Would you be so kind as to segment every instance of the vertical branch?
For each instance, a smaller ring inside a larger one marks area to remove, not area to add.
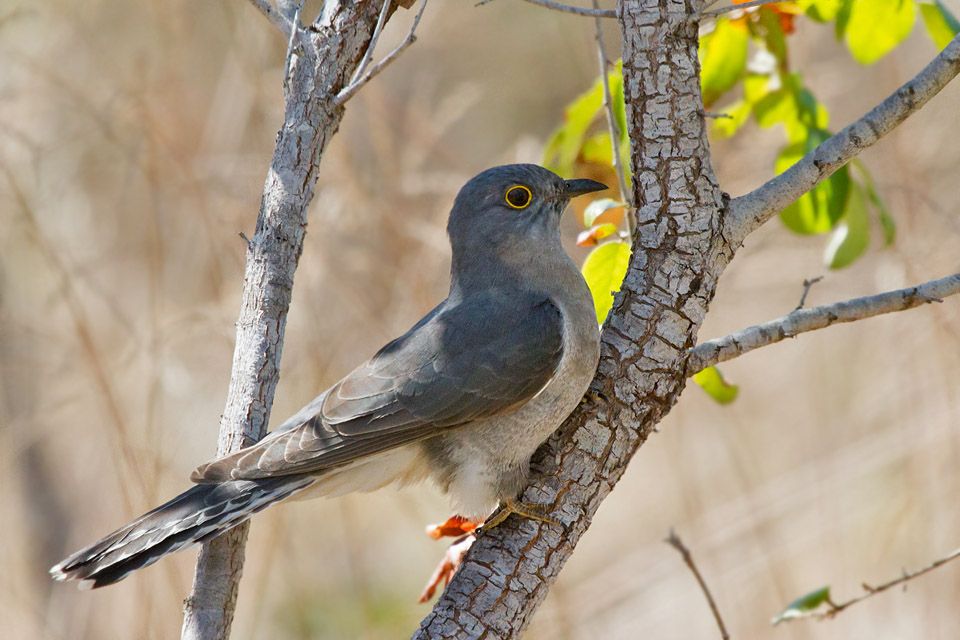
[[[265,183],[255,233],[248,244],[244,284],[228,398],[219,429],[218,455],[225,455],[255,442],[265,434],[279,374],[283,340],[295,272],[303,247],[307,208],[313,196],[320,157],[342,119],[343,109],[335,104],[335,96],[349,81],[368,46],[380,12],[379,3],[328,0],[321,16],[310,31],[299,31],[299,44],[291,47],[285,94],[285,114]],[[237,597],[248,528],[245,524],[203,545],[197,565],[192,593],[185,602],[182,636],[183,640],[218,640],[228,638]],[[290,25],[294,36],[299,30],[295,21]]]

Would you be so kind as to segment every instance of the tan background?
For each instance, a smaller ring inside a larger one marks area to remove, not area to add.
[[[251,232],[281,110],[282,41],[246,2],[12,1],[0,5],[0,535],[0,621],[4,638],[174,638],[196,554],[183,552],[112,588],[85,594],[47,580],[48,565],[185,487],[188,472],[212,453],[228,379],[244,254],[238,231]],[[833,622],[769,627],[769,618],[791,598],[829,582],[841,599],[960,545],[960,391],[960,299],[939,305],[812,334],[743,358],[723,368],[743,389],[733,407],[718,407],[693,386],[638,455],[536,618],[528,638],[715,638],[707,605],[675,552],[661,542],[672,525],[692,547],[736,638],[960,638],[960,564],[849,610]],[[354,101],[324,161],[291,312],[274,424],[426,312],[445,292],[449,256],[443,229],[448,206],[461,182],[489,164],[534,160],[567,102],[590,83],[596,71],[591,21],[538,10],[515,0],[501,0],[476,9],[471,2],[430,3],[418,43]],[[448,516],[444,500],[431,487],[284,506],[258,517],[253,527],[234,638],[403,638],[427,611],[414,598],[444,547],[422,535],[423,524]],[[960,270],[960,145],[956,145],[960,83],[954,85],[865,157],[900,226],[897,243],[827,277],[811,294],[812,304],[898,287]],[[751,238],[723,279],[702,336],[715,336],[793,309],[803,278],[821,274],[823,239],[794,237],[775,221]],[[920,27],[898,52],[868,70],[854,64],[825,27],[802,21],[791,42],[794,62],[839,127],[886,95],[935,53]],[[736,140],[715,144],[715,165],[726,191],[739,194],[768,178],[781,134],[750,126]],[[400,14],[384,40],[396,43],[410,14]]]

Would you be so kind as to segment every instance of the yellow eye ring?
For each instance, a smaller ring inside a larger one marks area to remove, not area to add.
[[[532,201],[532,191],[527,187],[523,185],[514,185],[507,190],[504,197],[505,201],[509,207],[519,210],[525,209]]]

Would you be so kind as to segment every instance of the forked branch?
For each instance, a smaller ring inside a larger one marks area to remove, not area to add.
[[[790,168],[750,193],[733,199],[729,204],[725,225],[725,235],[734,247],[739,246],[748,235],[777,213],[831,175],[864,150],[874,144],[929,101],[960,72],[960,34],[917,75],[865,115],[819,145]]]
[[[941,302],[944,298],[960,293],[960,272],[940,279],[931,281],[920,285],[807,309],[800,308],[783,317],[746,328],[724,337],[701,343],[691,350],[687,366],[687,374],[692,375],[707,367],[732,359],[759,348],[776,343],[804,332],[820,329],[836,324],[856,321],[887,313],[909,309],[932,302]]]

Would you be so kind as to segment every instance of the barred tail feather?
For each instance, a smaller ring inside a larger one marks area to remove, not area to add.
[[[56,580],[80,580],[80,588],[97,588],[118,582],[133,571],[152,564],[163,556],[188,546],[208,540],[243,522],[256,512],[305,488],[314,482],[314,478],[306,476],[288,476],[253,480],[236,480],[213,484],[199,484],[105,537],[96,543],[71,555],[49,571]]]

